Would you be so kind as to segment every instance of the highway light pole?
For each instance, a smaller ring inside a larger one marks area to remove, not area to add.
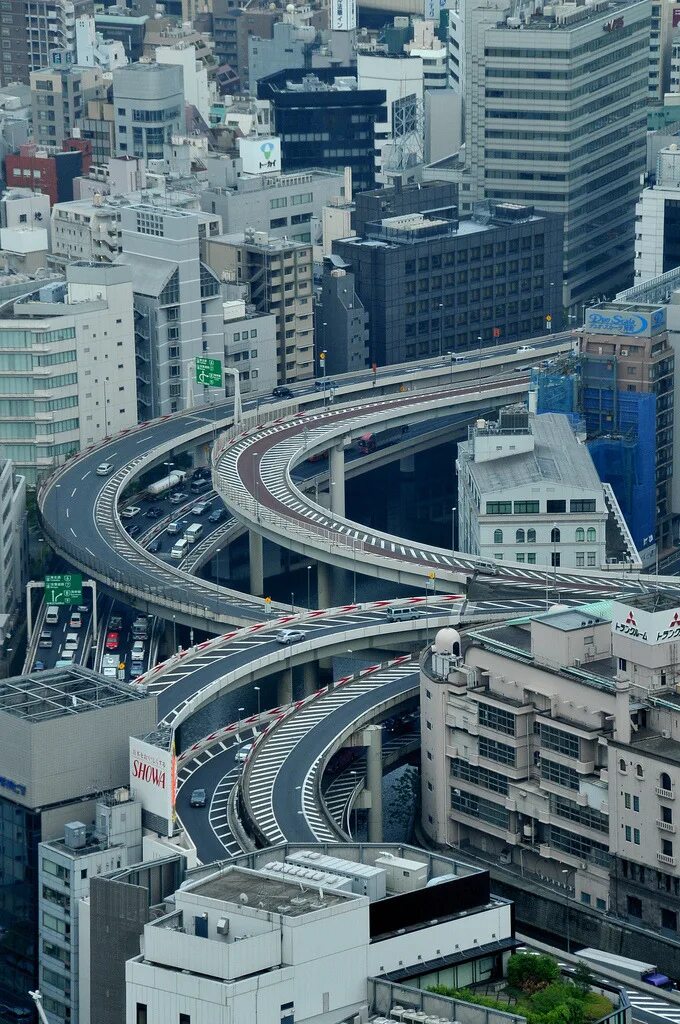
[[[451,511],[452,521],[451,519],[452,533],[451,531],[452,539],[452,552],[456,551],[455,544],[455,515],[457,511],[457,507],[452,507]]]
[[[312,566],[307,564],[307,606],[308,610],[311,610],[311,574]]]
[[[439,303],[439,353],[440,359],[443,355],[443,310],[444,308],[443,303]]]
[[[261,711],[261,695],[259,686],[254,686],[254,690],[257,695],[257,712],[259,717]]]

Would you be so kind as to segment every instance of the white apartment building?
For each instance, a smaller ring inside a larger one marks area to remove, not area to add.
[[[654,186],[643,189],[636,207],[635,246],[635,284],[641,284],[680,265],[680,153],[676,143],[660,150],[657,161],[656,182]]]
[[[676,691],[680,676],[675,654],[680,617],[676,598],[656,593],[637,597],[632,604],[614,602],[548,612],[467,632],[463,640],[455,630],[441,630],[421,666],[422,766],[422,825],[429,838],[523,875],[565,884],[580,904],[677,936],[680,925],[680,851],[676,837],[676,798],[680,784],[680,700]]]
[[[276,317],[272,314],[256,312],[252,306],[248,307],[244,300],[236,299],[223,303],[224,319],[224,366],[238,369],[240,391],[243,396],[253,393],[269,393],[276,385]],[[225,380],[227,394],[232,396],[234,389],[233,378],[229,375]]]
[[[0,200],[0,259],[11,272],[33,274],[47,265],[49,248],[50,209],[49,196],[34,192],[26,188],[11,188],[2,193]]]
[[[137,423],[137,403],[132,276],[128,268],[87,263],[66,267],[66,284],[48,285],[35,296],[15,302],[13,316],[0,319],[0,456],[11,459],[29,487],[71,454]]]
[[[441,983],[460,984],[502,977],[505,957],[514,944],[510,902],[489,895],[488,875],[442,856],[406,847],[336,845],[307,850],[285,845],[240,858],[231,867],[206,866],[175,893],[172,911],[145,926],[142,953],[127,963],[127,1024],[228,1020],[235,1024],[305,1024],[314,1020],[328,1024],[367,1019],[371,999],[369,979],[378,974],[394,981],[406,979],[416,988]]]
[[[376,124],[375,137],[375,151],[376,183],[385,185],[389,180],[388,170],[398,171],[422,163],[424,140],[423,117],[424,75],[423,58],[419,56],[389,56],[357,53],[357,77],[359,90],[386,90],[386,123]]]
[[[459,444],[457,461],[458,487],[458,545],[461,550],[494,561],[568,567],[600,567],[606,563],[606,523],[608,515],[603,487],[586,446],[578,442],[567,417],[559,414],[531,415],[523,405],[501,409],[497,422],[479,421],[469,429],[468,441]]]
[[[205,65],[197,56],[196,48],[193,44],[182,41],[178,41],[175,45],[155,47],[156,60],[158,64],[177,65],[181,67],[185,102],[194,106],[206,123],[209,123],[210,109],[210,92],[208,82],[208,73]]]
[[[122,788],[105,795],[96,805],[94,829],[77,820],[68,822],[60,838],[40,843],[38,867],[39,899],[39,986],[48,1006],[47,1015],[50,1024],[74,1024],[80,1019],[79,993],[82,983],[79,974],[80,952],[80,925],[79,902],[88,896],[91,878],[138,863],[142,858],[141,805],[130,798],[129,790]]]
[[[2,568],[0,575],[0,643],[5,638],[14,613],[23,601],[28,567],[26,505],[26,483],[25,478],[16,474],[12,462],[7,459],[0,461],[0,556]]]

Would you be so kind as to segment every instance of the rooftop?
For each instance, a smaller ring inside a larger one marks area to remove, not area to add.
[[[656,612],[670,610],[675,610],[678,606],[678,599],[677,594],[656,590],[637,595],[629,601],[633,607],[650,612]]]
[[[0,681],[0,711],[35,724],[122,704],[133,701],[147,699],[145,693],[127,684],[115,682],[85,668],[75,665],[68,668],[46,670],[22,676],[13,677]]]
[[[595,625],[608,624],[609,619],[580,610],[572,608],[564,610],[550,612],[546,614],[533,616],[536,621],[542,621],[554,628],[567,632],[582,629]]]
[[[541,6],[535,3],[535,13],[531,13],[527,21],[525,21],[525,10],[520,1],[516,0],[512,7],[511,16],[495,27],[515,31],[570,31],[607,16],[614,19],[632,6],[631,0],[586,0],[556,4],[552,9],[553,13],[546,15]]]
[[[299,917],[323,908],[327,909],[355,898],[353,894],[326,889],[320,890],[318,886],[309,885],[297,878],[294,882],[272,877],[241,867],[228,867],[219,872],[191,886],[190,891],[202,896],[234,904],[239,907],[246,906],[269,913],[281,914],[287,917]]]
[[[559,483],[589,491],[602,491],[602,484],[587,449],[577,441],[568,418],[562,414],[546,413],[532,417],[534,441],[534,450],[480,462],[472,461],[471,441],[460,444],[459,451],[482,493],[488,493],[542,482]]]

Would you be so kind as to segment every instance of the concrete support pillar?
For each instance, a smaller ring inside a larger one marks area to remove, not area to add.
[[[305,697],[315,692],[320,686],[318,679],[318,671],[316,661],[310,661],[303,664],[303,691]]]
[[[332,577],[330,568],[326,563],[317,562],[317,604],[319,609],[325,609],[334,605],[332,594]]]
[[[415,465],[415,455],[411,454],[400,459],[399,464],[399,470],[401,474],[410,475],[414,475],[416,470]]]
[[[366,781],[370,796],[370,806],[368,816],[368,841],[372,843],[382,842],[383,834],[382,789],[382,731],[380,726],[369,726],[363,732],[362,740],[367,745],[367,772]]]
[[[264,591],[263,560],[263,537],[251,529],[249,532],[249,555],[250,577],[250,593],[255,596],[262,596]]]
[[[341,445],[330,448],[330,506],[331,510],[336,516],[344,517],[345,513],[345,492],[344,449]],[[319,607],[324,607],[321,603]]]
[[[292,668],[285,668],[279,676],[277,690],[277,702],[279,706],[290,704],[293,698],[293,681]]]

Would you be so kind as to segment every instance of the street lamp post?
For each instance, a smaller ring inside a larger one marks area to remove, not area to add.
[[[254,690],[257,695],[257,711],[259,716],[261,712],[261,695],[259,686],[254,686]]]
[[[311,574],[312,566],[307,564],[307,606],[308,610],[311,610]]]
[[[455,515],[457,511],[457,507],[452,507],[451,511],[452,521],[452,552],[456,551],[455,544]]]
[[[291,614],[294,614],[295,610],[294,600],[295,598],[294,592],[291,592]]]
[[[439,303],[439,353],[440,359],[443,355],[443,307],[444,309],[443,303]]]
[[[569,954],[571,950],[570,931],[570,908],[569,895],[567,895],[566,912],[567,910],[567,953]],[[561,869],[561,873],[568,876],[569,870],[567,869]],[[566,881],[568,882],[568,877],[567,877]]]
[[[216,584],[219,588],[220,585],[219,574],[219,559],[222,549],[217,549],[215,553],[215,570]]]
[[[323,383],[323,404],[325,408],[327,403],[326,382],[326,364],[327,350],[324,348],[319,355],[319,359],[321,363]],[[326,323],[323,324],[324,330],[324,341],[325,339],[325,335]]]

